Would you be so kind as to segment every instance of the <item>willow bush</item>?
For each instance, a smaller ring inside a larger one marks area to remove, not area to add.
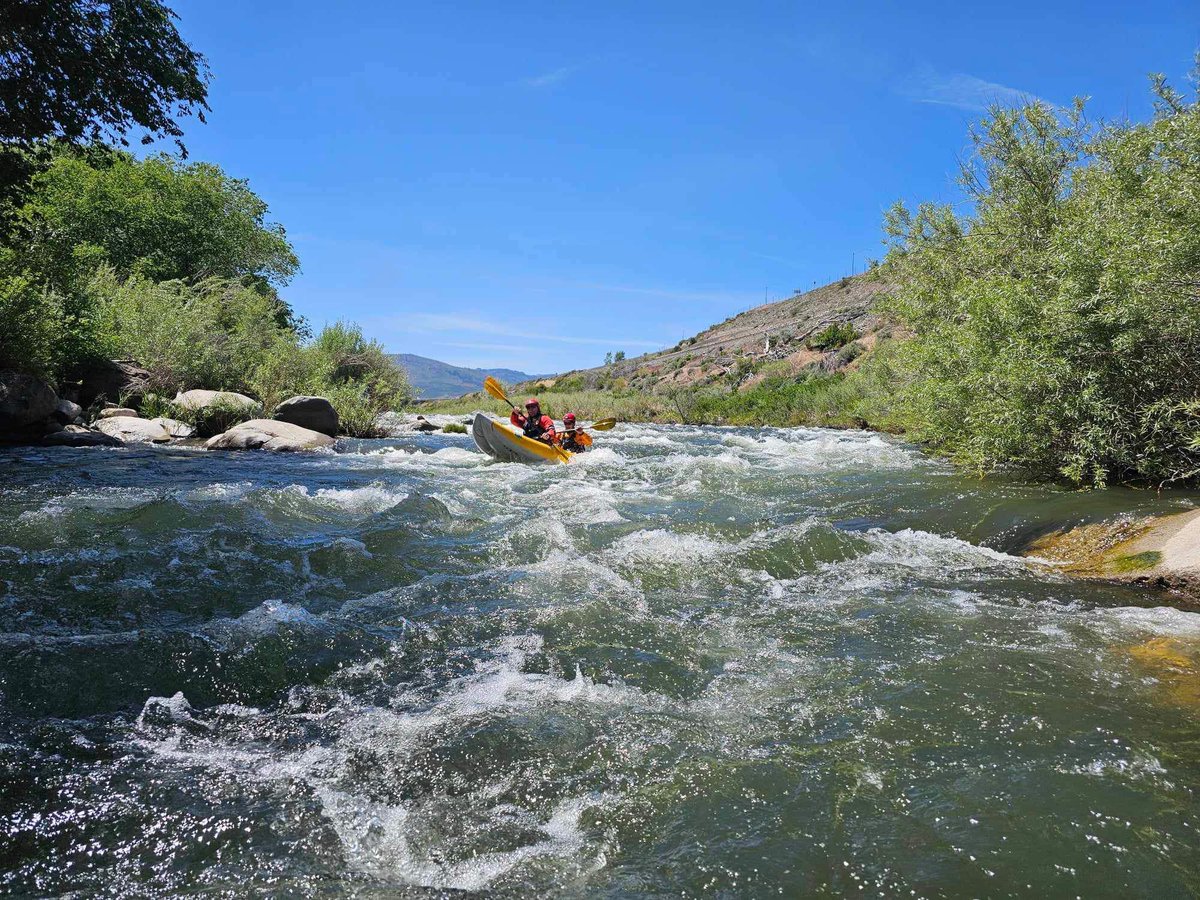
[[[897,285],[886,306],[913,334],[889,359],[895,395],[892,412],[911,435],[980,472],[1014,464],[1041,475],[1092,484],[1121,480],[1160,483],[1193,479],[1200,471],[1200,106],[1155,76],[1155,115],[1150,122],[1093,125],[1086,120],[1082,101],[1064,112],[1037,101],[1016,109],[995,108],[973,135],[974,152],[960,177],[973,211],[961,215],[948,206],[893,207],[884,223],[890,245],[882,273]]]

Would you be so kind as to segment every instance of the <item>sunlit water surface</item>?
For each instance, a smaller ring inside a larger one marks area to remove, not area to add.
[[[488,461],[461,435],[341,443],[337,454],[206,454],[191,449],[0,450],[0,891],[26,895],[424,897],[465,891],[504,896],[1189,896],[1200,890],[1200,681],[1200,616],[1160,607],[1154,594],[1076,583],[1008,554],[1048,527],[1128,510],[1163,511],[1190,501],[1128,492],[1081,493],[959,476],[908,447],[867,433],[623,426],[570,466],[534,468]]]

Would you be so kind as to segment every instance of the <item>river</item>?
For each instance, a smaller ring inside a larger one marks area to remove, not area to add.
[[[1126,511],[1167,511],[1196,499],[1117,490],[1087,493],[960,475],[897,441],[859,432],[620,426],[570,466],[535,468],[487,461],[463,435],[341,442],[337,454],[209,454],[184,448],[0,451],[0,891],[21,895],[421,897],[472,892],[493,896],[889,896],[1186,897],[1200,892],[1200,616],[1166,608],[1153,592],[1078,583],[1010,554],[1050,525]]]

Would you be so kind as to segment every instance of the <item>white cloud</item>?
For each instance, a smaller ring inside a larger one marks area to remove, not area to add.
[[[563,81],[578,69],[577,65],[566,66],[535,76],[523,79],[521,83],[527,87],[538,89],[551,87]]]
[[[984,111],[993,104],[1014,105],[1041,99],[1029,92],[976,77],[965,73],[942,74],[924,66],[899,86],[899,91],[910,100],[922,103],[947,106],[974,111]]]
[[[416,313],[406,317],[391,318],[388,323],[418,333],[445,333],[462,332],[566,344],[607,347],[640,347],[650,349],[658,349],[665,345],[660,342],[624,338],[567,336],[551,334],[535,329],[521,329],[508,325],[474,317],[449,314]]]

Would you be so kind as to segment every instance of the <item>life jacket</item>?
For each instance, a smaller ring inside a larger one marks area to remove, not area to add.
[[[565,450],[576,453],[585,451],[589,449],[592,443],[592,439],[588,434],[579,428],[574,431],[567,434],[563,437],[561,445]]]
[[[515,410],[511,417],[513,424],[521,427],[524,436],[536,440],[544,440],[544,435],[548,432],[553,432],[553,423],[548,416],[542,415],[536,417],[527,415],[522,415]],[[549,427],[545,424],[549,422]]]

